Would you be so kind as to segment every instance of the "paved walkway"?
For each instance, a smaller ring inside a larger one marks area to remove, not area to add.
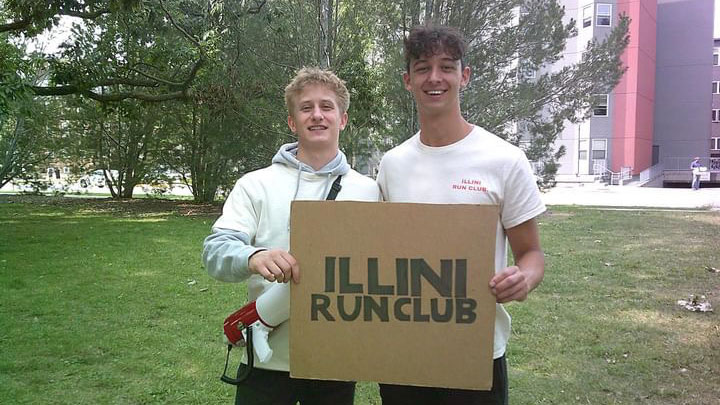
[[[593,206],[626,207],[647,207],[693,209],[709,209],[720,210],[720,188],[710,188],[694,191],[689,188],[678,189],[674,188],[659,188],[624,186],[609,186],[591,184],[582,186],[574,186],[560,185],[543,194],[542,198],[546,205],[570,205]]]

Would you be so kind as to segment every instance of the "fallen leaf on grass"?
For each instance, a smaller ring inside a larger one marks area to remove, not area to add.
[[[187,283],[188,286],[191,286],[196,284],[198,282],[195,280],[189,280]]]
[[[686,300],[678,300],[677,304],[690,311],[695,312],[712,312],[713,310],[711,305],[704,295],[698,296],[693,294]]]
[[[720,269],[710,266],[705,266],[705,269],[710,272],[713,273],[720,273]]]
[[[208,288],[203,288],[198,291],[203,292],[209,291],[208,290]]]

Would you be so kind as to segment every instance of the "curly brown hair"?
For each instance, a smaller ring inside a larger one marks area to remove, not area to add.
[[[464,67],[465,42],[462,33],[456,28],[447,26],[427,25],[418,25],[411,29],[408,36],[404,40],[406,70],[409,71],[411,61],[426,56],[432,56],[444,52],[456,60],[460,60]]]

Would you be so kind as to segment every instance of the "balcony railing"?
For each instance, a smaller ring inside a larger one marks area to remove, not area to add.
[[[690,164],[693,160],[693,157],[689,156],[672,156],[664,159],[664,170],[683,171],[690,171]],[[720,157],[701,157],[700,160],[701,166],[707,167],[709,172],[720,172]]]

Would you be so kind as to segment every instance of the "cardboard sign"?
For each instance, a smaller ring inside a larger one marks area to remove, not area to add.
[[[294,201],[291,210],[291,252],[299,262],[302,282],[291,287],[290,344],[290,375],[299,378],[376,382],[409,385],[488,390],[492,385],[493,340],[496,305],[488,284],[494,273],[495,238],[498,221],[497,206],[313,201]]]

